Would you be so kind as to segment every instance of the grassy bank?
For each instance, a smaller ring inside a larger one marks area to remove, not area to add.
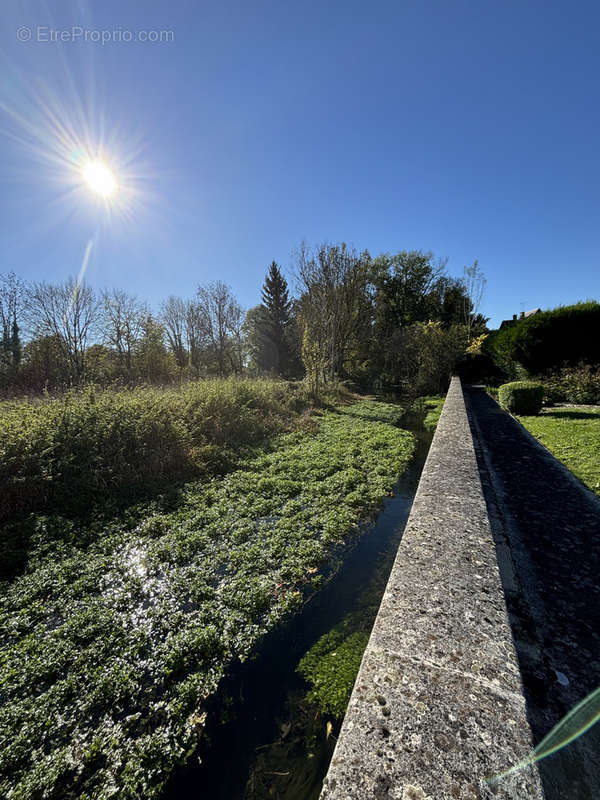
[[[205,705],[232,660],[248,658],[259,638],[302,603],[304,588],[320,583],[319,567],[341,541],[379,504],[410,460],[415,445],[412,435],[397,428],[398,407],[366,400],[315,414],[315,429],[282,434],[266,453],[238,457],[238,468],[228,474],[185,485],[178,497],[161,496],[129,508],[116,521],[93,515],[84,524],[60,515],[32,515],[11,525],[25,527],[29,550],[23,575],[3,584],[0,617],[2,641],[0,683],[3,705],[0,715],[0,795],[18,797],[156,798],[170,770],[193,749],[202,731]]]
[[[600,463],[598,457],[600,450],[600,408],[588,407],[590,408],[555,408],[544,410],[540,415],[519,417],[520,422],[585,484],[600,495]]]
[[[0,520],[38,508],[85,507],[115,493],[123,493],[130,497],[133,492],[154,491],[166,482],[216,475],[231,469],[250,447],[279,432],[292,429],[297,423],[300,413],[312,405],[304,385],[274,380],[210,379],[164,389],[144,387],[121,391],[88,389],[54,398],[0,403]]]
[[[316,641],[299,662],[297,669],[310,686],[306,699],[321,712],[339,720],[343,719],[380,604],[388,579],[393,558],[398,546],[398,538],[394,537],[391,543],[386,544],[379,552],[377,562],[368,582],[356,588],[358,593],[352,610],[336,625]]]
[[[266,446],[275,435],[311,424],[309,413],[313,403],[304,385],[275,380],[210,379],[165,389],[145,387],[119,391],[87,389],[58,397],[0,403],[0,523],[25,518],[34,510],[57,511],[64,516],[82,516],[99,507],[104,515],[117,513],[120,506],[163,492],[172,493],[184,482],[196,479],[208,480],[233,470],[245,458]],[[37,536],[31,525],[7,525],[0,546],[0,579],[10,577],[23,568],[31,539]],[[349,392],[335,386],[319,399],[322,404],[351,399]]]
[[[430,396],[424,396],[417,399],[416,403],[423,406],[426,412],[423,423],[425,429],[431,432],[435,431],[442,411],[445,400],[445,396],[435,395]]]

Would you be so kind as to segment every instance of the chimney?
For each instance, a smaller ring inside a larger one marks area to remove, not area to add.
[[[517,319],[517,314],[513,314],[513,321],[516,321]]]
[[[525,313],[526,312],[522,311],[520,313],[520,319],[524,319],[525,317]]]

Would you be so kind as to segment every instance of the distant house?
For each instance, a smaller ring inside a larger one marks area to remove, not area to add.
[[[527,311],[521,311],[519,315],[513,314],[512,320],[504,320],[501,322],[500,329],[511,326],[516,323],[519,319],[523,319],[528,318],[537,314],[541,312],[541,308],[537,308]]]

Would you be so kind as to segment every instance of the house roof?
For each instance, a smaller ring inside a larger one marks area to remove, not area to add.
[[[512,325],[520,319],[528,318],[542,311],[539,307],[521,313],[520,315],[514,315],[512,319],[502,321],[500,327],[501,328],[507,327]]]

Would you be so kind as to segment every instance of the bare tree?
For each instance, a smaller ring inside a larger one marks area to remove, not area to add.
[[[202,339],[206,342],[216,361],[219,375],[224,376],[227,371],[227,364],[237,371],[239,364],[239,359],[235,354],[232,345],[232,338],[240,337],[243,320],[243,312],[232,293],[231,289],[221,281],[217,281],[206,286],[200,286],[198,290],[198,302],[196,307],[198,332]]]
[[[119,289],[113,289],[102,293],[103,316],[102,323],[102,332],[105,342],[117,351],[122,366],[131,374],[133,367],[133,357],[135,348],[143,333],[144,322],[148,313],[146,307],[134,297]]]
[[[464,323],[467,329],[468,341],[471,341],[471,332],[473,325],[473,320],[479,313],[483,299],[486,283],[486,279],[476,259],[471,267],[464,267],[464,276],[463,280],[466,291],[466,296],[464,302]]]
[[[164,326],[148,312],[143,320],[143,333],[136,346],[135,352],[136,358],[136,371],[146,380],[150,383],[166,383],[172,378],[172,359],[166,346]]]
[[[318,350],[325,355],[327,366],[324,377],[333,378],[340,374],[357,317],[358,305],[366,283],[366,267],[370,259],[367,252],[360,254],[343,244],[339,245],[322,244],[312,252],[303,244],[296,255],[296,273],[301,293],[301,315],[305,325],[310,327],[311,348]]]
[[[229,315],[228,326],[232,342],[232,347],[230,351],[230,358],[234,371],[238,374],[242,374],[244,365],[243,329],[245,318],[245,313],[239,304],[235,300],[229,310]]]
[[[185,342],[187,329],[188,313],[188,307],[185,301],[180,298],[174,296],[170,296],[163,304],[161,308],[161,317],[162,321],[170,348],[174,355],[178,367],[182,368],[186,366],[188,359],[188,355]]]
[[[77,382],[81,380],[85,373],[85,353],[88,341],[98,320],[98,302],[91,287],[70,278],[62,284],[51,284],[40,282],[32,284],[27,292],[26,305],[30,326],[36,336],[52,335],[56,336],[69,369],[71,379]]]
[[[199,371],[201,364],[201,357],[202,353],[205,348],[205,338],[202,331],[201,320],[201,316],[198,303],[192,301],[188,301],[186,308],[185,331],[190,365],[194,370]]]

